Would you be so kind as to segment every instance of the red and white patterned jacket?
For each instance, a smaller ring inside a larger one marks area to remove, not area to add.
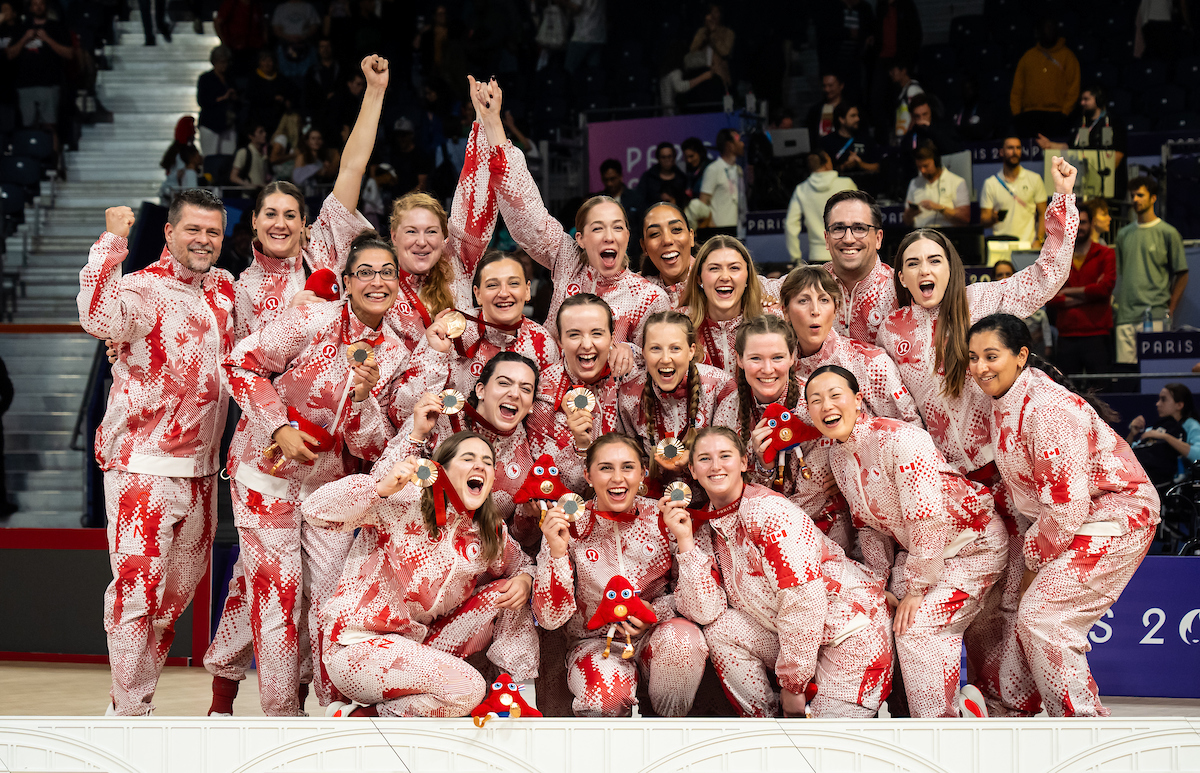
[[[1052,380],[1040,369],[1026,368],[1005,395],[993,401],[992,441],[996,449],[996,464],[1020,511],[1033,522],[1025,534],[1024,552],[1027,568],[1036,571],[1065,552],[1076,535],[1116,536],[1158,524],[1160,507],[1158,493],[1128,445],[1082,398]]]
[[[747,485],[739,501],[717,512],[723,513],[705,522],[696,535],[707,532],[707,539],[697,539],[696,548],[708,551],[710,565],[722,580],[714,593],[713,582],[694,586],[683,576],[676,586],[676,602],[681,605],[698,592],[715,596],[752,617],[779,637],[780,652],[775,668],[781,687],[800,694],[815,675],[818,646],[839,643],[879,616],[887,616],[882,584],[870,577],[864,568],[847,558],[840,547],[820,533],[806,514],[789,501],[762,486]]]
[[[849,506],[856,528],[867,528],[894,540],[909,554],[903,568],[906,593],[925,593],[943,575],[944,561],[981,536],[994,515],[992,494],[987,487],[966,479],[947,464],[927,431],[894,419],[864,416],[860,416],[848,441],[833,445],[829,461],[839,488]],[[886,582],[891,575],[894,557],[887,540],[871,539],[872,532],[860,531],[859,535],[865,562],[879,580]]]
[[[497,219],[496,196],[489,186],[488,158],[494,153],[480,124],[475,122],[468,140],[463,167],[448,216],[448,232],[441,259],[449,261],[452,272],[451,290],[456,309],[470,310],[474,303],[472,281],[475,269],[490,241]],[[423,339],[428,313],[418,294],[425,280],[424,276],[406,274],[402,270],[399,296],[384,321],[394,330],[410,351],[416,349]]]
[[[671,308],[666,291],[627,269],[612,278],[601,277],[581,259],[575,240],[546,209],[536,185],[528,170],[523,153],[508,141],[492,156],[492,185],[498,194],[500,211],[513,238],[535,261],[551,270],[553,293],[545,326],[556,339],[560,336],[556,324],[558,309],[566,298],[581,293],[593,293],[604,299],[612,309],[614,320],[614,343],[627,342],[641,348],[643,322],[651,314]]]
[[[258,240],[253,243],[253,260],[235,281],[236,335],[238,341],[272,320],[287,307],[293,296],[302,290],[306,282],[305,264],[312,272],[327,268],[340,278],[352,240],[372,225],[358,212],[352,213],[331,193],[326,199],[316,220],[311,226],[309,242],[299,256],[281,259],[269,257],[262,253]]]
[[[606,628],[589,631],[586,625],[599,606],[605,586],[617,574],[624,576],[656,615],[659,622],[676,617],[676,603],[668,588],[675,556],[675,545],[660,518],[656,502],[639,496],[635,501],[636,516],[629,523],[618,523],[599,516],[594,512],[595,500],[590,503],[585,513],[570,527],[571,539],[567,555],[560,558],[551,558],[548,542],[544,541],[537,562],[533,599],[534,613],[540,625],[551,630],[565,626],[571,640],[606,637]],[[678,572],[682,575],[691,573],[697,583],[711,576],[709,563],[698,550],[678,556]],[[704,615],[704,610],[689,610],[695,614]]]
[[[651,385],[654,395],[655,408],[652,420],[655,426],[647,427],[642,406],[642,395],[649,376],[645,371],[638,371],[621,384],[618,401],[620,431],[640,441],[648,460],[654,458],[656,445],[667,436],[682,438],[690,429],[687,413],[690,397],[690,387],[685,378],[674,393],[665,393],[655,384]],[[700,379],[700,401],[693,425],[698,429],[716,424],[717,406],[728,401],[731,395],[737,395],[734,383],[721,369],[698,363],[697,368]]]
[[[80,291],[77,298],[80,324],[93,337],[125,343],[112,369],[113,381],[104,418],[95,437],[95,457],[102,469],[174,477],[206,477],[219,471],[219,447],[227,412],[221,363],[234,343],[234,293],[232,275],[219,268],[200,275],[185,268],[165,247],[157,263],[122,277],[120,266],[128,254],[127,239],[106,232],[96,241],[80,274]]]
[[[315,526],[343,531],[361,530],[350,551],[335,595],[321,606],[321,623],[329,641],[346,646],[391,633],[422,643],[439,620],[469,601],[477,589],[495,580],[533,573],[532,562],[502,526],[502,555],[491,561],[484,561],[478,526],[451,507],[447,508],[448,523],[436,539],[430,536],[420,511],[421,488],[409,484],[386,500],[378,497],[374,476],[361,473],[327,484],[312,495],[302,507],[304,517]],[[511,675],[520,681],[535,677],[538,669],[537,648],[524,646],[534,631],[514,631],[511,639],[504,626],[498,626],[488,656],[513,668]]]
[[[675,308],[679,306],[683,292],[687,285],[687,274],[679,281],[670,285],[666,285],[661,275],[656,274],[652,276],[645,276],[646,281],[664,290],[667,295],[670,308]]]
[[[953,399],[941,393],[945,374],[935,371],[934,333],[941,308],[927,310],[914,303],[893,313],[879,331],[879,343],[897,364],[904,384],[915,399],[926,427],[949,464],[965,474],[983,467],[993,460],[994,455],[990,440],[991,400],[968,376],[959,397]],[[1023,318],[1030,316],[1056,294],[1069,274],[1079,215],[1073,197],[1055,194],[1046,211],[1046,236],[1040,256],[1034,264],[999,282],[977,282],[966,287],[971,324],[992,313],[1007,313]]]
[[[843,305],[838,321],[839,330],[843,335],[868,344],[882,346],[879,342],[879,331],[884,322],[898,307],[894,282],[894,270],[877,258],[875,266],[870,274],[858,283],[852,293],[844,282],[834,272],[833,262],[826,263],[825,267],[834,277],[843,294]]]
[[[239,343],[224,364],[234,398],[244,411],[230,446],[228,468],[230,476],[253,491],[291,502],[301,502],[323,484],[360,471],[363,460],[372,461],[380,456],[395,431],[386,414],[394,389],[393,380],[402,372],[408,353],[385,324],[377,331],[366,327],[343,302],[314,304],[292,308]],[[263,455],[277,429],[289,422],[287,407],[293,408],[309,421],[326,428],[334,438],[334,449],[320,453],[311,466],[287,460],[273,476],[270,471],[281,457],[267,458]],[[371,342],[381,377],[365,401],[355,402],[348,388],[355,378],[346,356],[347,345],[362,340]],[[281,508],[279,523],[263,506],[249,509],[257,512],[257,523],[237,523],[246,527],[297,526],[299,514],[292,507]]]
[[[902,420],[919,427],[923,426],[915,401],[903,383],[895,363],[882,349],[839,334],[835,329],[831,328],[821,348],[811,356],[801,357],[797,351],[796,374],[806,381],[818,368],[827,365],[838,365],[850,371],[858,381],[865,404],[874,415]]]
[[[736,376],[737,361],[736,346],[737,331],[744,318],[742,314],[725,321],[716,321],[706,318],[696,331],[698,348],[703,363],[722,370],[731,377]],[[689,307],[682,307],[677,311],[690,317]],[[764,313],[781,314],[776,308],[764,309]]]
[[[451,368],[450,383],[462,393],[468,395],[473,391],[484,366],[499,352],[505,351],[518,353],[534,361],[540,373],[561,360],[558,347],[545,328],[528,318],[523,318],[520,327],[514,334],[489,326],[481,326],[468,322],[467,330],[460,339],[464,351],[473,356],[456,358]],[[479,333],[480,326],[484,330],[482,342]],[[482,313],[476,308],[475,314]]]
[[[532,455],[535,459],[542,454],[551,454],[561,471],[561,479],[568,488],[581,493],[585,487],[583,458],[575,453],[574,438],[568,427],[562,401],[566,393],[581,383],[572,379],[562,362],[550,366],[541,375],[538,392],[526,424],[533,450]],[[592,440],[621,429],[619,414],[619,396],[622,385],[637,374],[636,370],[621,378],[606,376],[595,384],[586,385],[596,398],[597,405],[593,413]]]

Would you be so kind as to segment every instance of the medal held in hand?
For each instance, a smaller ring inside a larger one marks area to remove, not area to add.
[[[448,337],[454,339],[459,338],[465,332],[467,324],[464,316],[461,312],[455,311],[451,311],[444,318]]]
[[[666,487],[666,492],[669,497],[669,501],[674,505],[686,508],[692,502],[692,492],[688,484],[682,481],[674,481]]]
[[[353,368],[357,365],[371,363],[374,359],[374,351],[370,344],[364,341],[358,341],[348,346],[346,350],[346,354],[349,365]]]
[[[422,459],[418,463],[411,477],[411,481],[422,488],[430,488],[436,481],[439,474],[438,469],[434,462],[426,459]]]
[[[669,462],[671,462],[681,457],[685,453],[685,449],[682,443],[676,438],[670,437],[664,439],[657,444],[656,449],[656,455],[661,457]]]
[[[568,493],[558,499],[557,504],[564,512],[569,522],[575,522],[585,509],[585,502],[582,497],[575,493]]]
[[[465,396],[460,392],[454,389],[448,389],[440,394],[443,406],[443,413],[447,415],[454,415],[462,411],[466,401]]]
[[[571,410],[579,410],[594,411],[597,401],[594,393],[584,387],[577,387],[568,391],[564,397],[563,403],[571,408]]]

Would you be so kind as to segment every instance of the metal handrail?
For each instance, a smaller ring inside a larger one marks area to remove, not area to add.
[[[1200,373],[1190,371],[1182,372],[1145,373],[1139,372],[1109,373],[1089,374],[1067,374],[1072,381],[1091,380],[1142,379],[1175,378],[1200,378]]]
[[[96,350],[90,370],[87,383],[83,392],[70,443],[70,449],[74,451],[83,451],[86,447],[81,440],[89,409],[100,373],[103,365],[107,360],[107,348],[104,341],[98,341]]]

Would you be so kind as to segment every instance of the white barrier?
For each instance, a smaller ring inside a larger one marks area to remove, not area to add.
[[[1200,718],[1075,720],[895,721],[664,719],[620,720],[496,719],[479,730],[466,720],[226,720],[150,719],[139,721],[98,718],[0,718],[0,770],[25,772],[208,773],[410,771],[414,773],[676,773],[742,773],[808,771],[923,773],[1083,773],[1087,771],[1200,771]]]

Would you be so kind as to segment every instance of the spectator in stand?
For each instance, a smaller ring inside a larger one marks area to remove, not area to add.
[[[879,172],[880,166],[878,146],[865,134],[860,134],[861,112],[857,106],[843,101],[834,111],[835,130],[820,140],[818,147],[829,155],[836,170],[841,174],[861,173],[874,174]]]
[[[292,94],[289,82],[278,73],[274,54],[267,48],[259,53],[257,70],[250,76],[246,91],[245,101],[249,108],[248,123],[251,127],[256,124],[272,127],[277,126],[284,113],[288,110],[292,102]]]
[[[214,19],[214,28],[222,43],[233,52],[232,75],[239,76],[252,72],[259,52],[268,42],[264,22],[264,9],[261,0],[223,0]]]
[[[683,172],[686,188],[685,193],[689,200],[698,197],[704,172],[710,162],[707,149],[699,138],[689,137],[681,143],[683,158],[685,163]]]
[[[290,179],[298,185],[316,173],[322,165],[322,152],[324,148],[324,139],[321,131],[316,128],[310,128],[301,139],[296,148],[292,161],[292,173]],[[301,182],[296,182],[298,177]]]
[[[1107,200],[1101,197],[1095,197],[1086,201],[1086,206],[1089,212],[1091,223],[1092,240],[1098,244],[1107,245],[1112,240],[1110,230],[1112,220]]]
[[[824,212],[827,201],[836,193],[847,190],[857,190],[856,184],[849,178],[839,176],[828,153],[822,149],[808,156],[809,175],[805,181],[796,186],[790,201],[785,222],[786,244],[794,265],[825,263],[831,259],[825,240]],[[802,222],[808,233],[809,246],[806,261],[801,252],[799,237]]]
[[[1080,202],[1079,207],[1079,223],[1070,274],[1062,289],[1047,305],[1057,310],[1056,325],[1058,332],[1055,363],[1063,373],[1070,375],[1085,373],[1109,373],[1112,363],[1113,318],[1112,311],[1112,295],[1116,280],[1116,260],[1114,250],[1092,239],[1094,223],[1090,208]]]
[[[899,142],[902,158],[911,163],[913,153],[923,142],[930,142],[943,154],[955,152],[959,146],[950,130],[941,123],[940,116],[935,111],[935,107],[940,110],[940,105],[928,92],[914,95],[909,105],[911,124],[909,130]]]
[[[335,93],[333,100],[328,106],[326,115],[320,117],[320,124],[330,142],[336,142],[338,138],[347,139],[361,107],[366,89],[366,81],[360,70],[348,73],[344,82]],[[433,150],[422,148],[426,152],[431,154]],[[439,123],[438,138],[442,137]]]
[[[307,45],[321,28],[322,20],[313,5],[306,0],[283,0],[276,7],[272,16],[272,29],[281,46],[292,45]]]
[[[16,75],[16,66],[7,55],[7,48],[22,36],[23,30],[14,2],[6,1],[0,3],[0,47],[4,55],[0,55],[0,104],[16,107],[18,103],[15,87]]]
[[[621,164],[618,160],[610,158],[601,163],[600,170],[603,188],[599,195],[606,195],[620,202],[627,214],[630,234],[641,234],[641,223],[642,201],[638,191],[632,190],[625,185],[623,179],[623,169]]]
[[[1200,423],[1196,418],[1192,393],[1186,385],[1176,382],[1164,385],[1156,402],[1157,420],[1148,430],[1144,416],[1139,415],[1130,422],[1127,440],[1131,445],[1138,460],[1156,485],[1166,485],[1172,483],[1178,473],[1181,459],[1186,466],[1200,461]]]
[[[724,229],[736,229],[740,237],[744,227],[746,204],[744,173],[737,160],[745,153],[745,147],[739,132],[724,127],[717,133],[716,144],[720,156],[706,167],[702,180],[699,198],[692,201],[686,209],[690,220],[694,220],[695,227],[708,227]]]
[[[732,54],[736,36],[733,30],[723,25],[721,7],[715,3],[708,3],[703,25],[694,35],[688,52],[694,54],[711,51],[711,61],[706,61],[712,72],[721,79],[727,90],[732,82],[729,61]]]
[[[994,104],[981,98],[978,81],[975,75],[967,75],[962,79],[959,110],[951,117],[951,123],[958,136],[965,140],[975,141],[994,138],[996,129],[1001,123]]]
[[[885,125],[890,133],[893,115],[891,97],[893,91],[889,77],[890,66],[896,61],[912,62],[917,60],[922,42],[922,29],[918,11],[913,0],[877,0],[875,12],[875,27],[872,35],[867,41],[868,61],[873,62],[870,79],[868,84],[871,101],[869,118],[873,125]]]
[[[173,140],[160,162],[160,166],[168,176],[183,169],[186,163],[180,156],[181,152],[186,148],[195,149],[194,139],[196,135],[195,120],[191,115],[181,117],[177,122],[174,131]]]
[[[980,199],[980,219],[983,226],[993,226],[993,235],[1011,237],[1018,240],[1032,242],[1033,249],[1040,249],[1045,236],[1044,216],[1047,204],[1047,196],[1042,176],[1021,166],[1022,152],[1021,140],[1017,137],[1009,137],[1004,140],[1001,151],[1002,169],[985,180]]]
[[[834,113],[837,107],[843,103],[844,82],[840,76],[833,72],[825,72],[821,78],[824,101],[813,105],[806,115],[805,124],[810,136],[810,148],[815,149],[819,147],[821,139],[835,132],[838,128],[834,118]]]
[[[410,119],[402,117],[394,123],[392,142],[388,152],[388,160],[395,173],[395,191],[402,194],[411,191],[427,191],[428,177],[432,170],[432,157],[416,146],[414,126]]]
[[[911,65],[907,60],[895,60],[889,69],[889,78],[897,89],[894,107],[893,136],[898,139],[904,137],[908,132],[912,124],[912,120],[910,104],[918,94],[923,94],[924,90],[916,80],[912,79],[909,73]]]
[[[293,110],[288,110],[281,119],[279,124],[271,134],[268,150],[268,162],[274,179],[281,180],[291,180],[295,166],[296,152],[301,140],[301,116]]]
[[[601,66],[601,56],[607,36],[606,0],[562,0],[574,17],[574,29],[566,50],[565,67],[568,73],[574,73],[582,67],[597,68]]]
[[[200,146],[204,155],[230,155],[235,152],[237,143],[236,121],[237,117],[237,92],[228,76],[233,57],[233,50],[223,44],[214,48],[210,54],[211,69],[200,76],[197,83],[197,102],[200,108],[199,123]]]
[[[73,57],[74,53],[67,30],[60,22],[49,17],[46,0],[30,0],[28,10],[23,19],[23,28],[20,36],[8,46],[6,52],[8,59],[15,60],[16,70],[15,84],[20,108],[22,125],[26,127],[38,127],[51,133],[56,153],[59,145],[56,129],[61,84],[64,78],[63,62]]]
[[[863,84],[862,71],[863,58],[868,48],[875,26],[875,16],[870,4],[861,0],[823,0],[815,9],[814,22],[817,32],[819,66],[823,72],[837,71],[848,85],[853,96],[861,94]]]
[[[1016,133],[1023,137],[1031,137],[1039,134],[1064,135],[1068,126],[1067,118],[1079,97],[1080,81],[1080,68],[1078,60],[1060,35],[1058,21],[1052,16],[1045,16],[1038,23],[1035,30],[1037,44],[1023,55],[1016,67],[1010,98],[1010,105]]]
[[[1114,299],[1117,311],[1115,323],[1116,363],[1123,365],[1137,365],[1136,332],[1148,325],[1156,332],[1164,331],[1167,312],[1173,317],[1188,280],[1188,266],[1179,232],[1156,215],[1154,211],[1159,183],[1152,177],[1139,177],[1129,181],[1128,187],[1138,222],[1128,224],[1119,231],[1115,241],[1117,284]]]
[[[329,38],[323,37],[317,42],[317,59],[309,69],[305,77],[305,106],[308,115],[317,116],[324,114],[329,110],[342,77],[342,69],[335,55],[333,44]]]
[[[235,153],[229,181],[234,185],[258,189],[264,187],[269,180],[269,171],[266,153],[267,147],[267,129],[261,124],[254,124],[246,136],[248,142]]]
[[[1135,36],[1133,56],[1142,59],[1147,51],[1152,52],[1150,58],[1161,59],[1173,63],[1177,58],[1181,41],[1180,28],[1191,37],[1192,31],[1189,2],[1172,2],[1168,0],[1141,0],[1135,16]]]
[[[918,173],[910,182],[906,197],[906,207],[903,217],[907,226],[918,228],[941,228],[965,225],[970,222],[970,207],[969,196],[965,180],[943,167],[940,152],[929,142],[921,145],[913,155]]]
[[[145,37],[145,46],[156,46],[155,26],[162,35],[167,44],[172,42],[172,25],[168,24],[165,17],[166,8],[168,0],[138,0],[139,9],[142,21]],[[152,12],[151,6],[152,2],[155,6]]]
[[[1125,162],[1127,142],[1127,134],[1124,122],[1112,119],[1107,110],[1106,94],[1101,86],[1092,83],[1080,93],[1079,108],[1067,122],[1076,129],[1066,135],[1070,137],[1069,143],[1052,141],[1043,134],[1038,134],[1036,142],[1043,149],[1078,149],[1111,150],[1115,153],[1112,165],[1101,166],[1101,173],[1116,173],[1115,192],[1118,197],[1123,197],[1125,190]]]
[[[1053,330],[1045,307],[1043,306],[1023,320],[1028,328],[1033,344],[1033,353],[1045,358],[1051,357],[1053,353]],[[1016,269],[1010,260],[998,260],[993,267],[993,281],[1002,281],[1013,276]]]
[[[681,208],[687,205],[687,181],[677,165],[677,157],[674,143],[662,142],[656,148],[656,164],[648,169],[640,179],[637,189],[645,206],[662,201],[666,201],[676,204]]]

